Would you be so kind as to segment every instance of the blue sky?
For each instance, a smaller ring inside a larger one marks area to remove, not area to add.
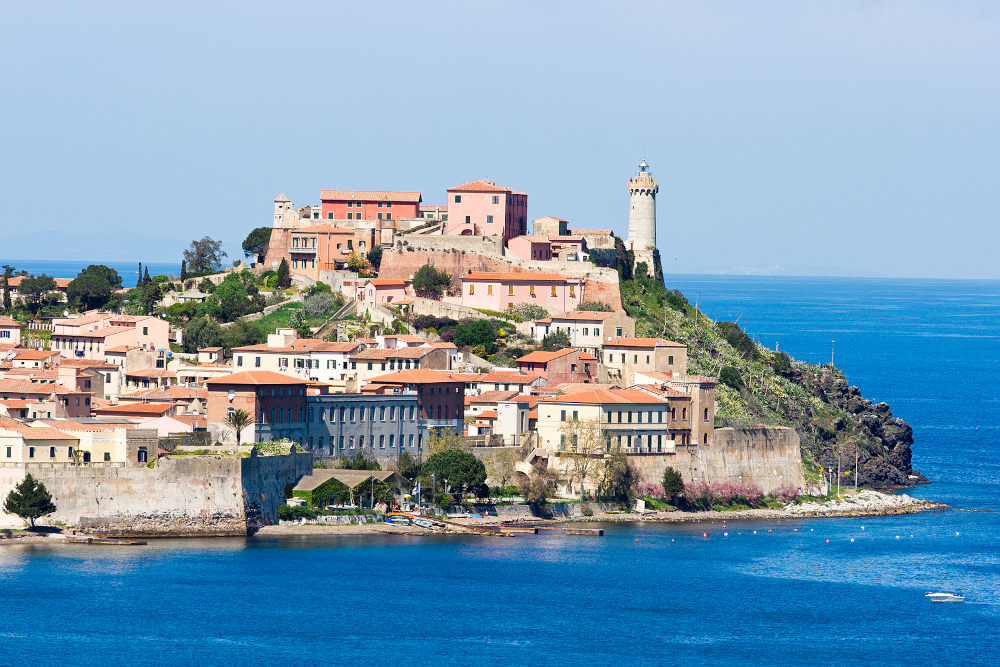
[[[567,3],[555,2],[7,3],[0,24],[2,127],[0,257],[178,261],[182,247],[206,233],[223,240],[232,256],[250,228],[270,224],[273,196],[284,191],[299,205],[316,202],[322,188],[420,190],[426,203],[443,203],[446,187],[485,177],[529,193],[529,216],[557,215],[580,227],[610,227],[624,234],[627,223],[626,180],[644,155],[659,182],[658,237],[666,271],[827,275],[1000,278],[998,215],[1000,11],[987,2],[748,2]]]

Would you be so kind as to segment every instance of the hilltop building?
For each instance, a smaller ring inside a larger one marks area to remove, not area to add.
[[[656,249],[656,219],[655,200],[659,185],[654,181],[648,165],[644,159],[639,165],[637,173],[629,179],[628,188],[630,200],[627,247],[634,252],[636,262],[646,262],[650,274],[654,274],[654,253]]]

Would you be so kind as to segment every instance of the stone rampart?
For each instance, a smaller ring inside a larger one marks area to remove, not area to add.
[[[57,508],[56,512],[44,518],[43,523],[64,523],[95,534],[108,535],[184,536],[189,535],[250,535],[263,524],[277,522],[277,508],[284,500],[285,487],[312,471],[312,456],[309,452],[283,456],[256,456],[245,458],[224,455],[161,458],[154,467],[123,467],[88,464],[74,465],[25,464],[0,466],[0,496],[4,497],[29,472],[47,487]],[[0,513],[0,526],[21,527],[22,521],[16,516]]]
[[[646,454],[629,456],[630,460],[639,470],[645,482],[659,482],[666,467],[672,467],[682,474],[685,482],[707,481],[755,482],[766,494],[784,485],[802,489],[805,485],[801,457],[799,438],[794,429],[784,427],[762,426],[744,429],[722,428],[714,430],[712,444],[686,447],[678,446],[675,454]]]

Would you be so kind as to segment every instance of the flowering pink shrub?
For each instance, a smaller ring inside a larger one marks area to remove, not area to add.
[[[807,495],[817,497],[822,495],[822,491],[819,485],[813,484],[807,484],[804,490],[804,494]]]
[[[772,492],[771,496],[782,503],[787,504],[793,502],[798,497],[799,493],[797,488],[789,486],[782,486]]]
[[[717,504],[722,505],[742,504],[752,507],[760,506],[763,501],[763,492],[755,483],[738,483],[727,481],[717,481],[710,484],[703,482],[697,482],[690,484],[685,484],[685,496],[692,505],[705,509]]]
[[[648,483],[644,482],[637,485],[636,488],[636,495],[641,498],[646,497],[651,497],[657,500],[666,500],[666,495],[662,485],[657,483]]]

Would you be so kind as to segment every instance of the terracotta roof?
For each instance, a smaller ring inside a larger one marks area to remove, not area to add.
[[[666,402],[639,390],[623,389],[596,389],[559,396],[541,398],[538,402],[557,403],[608,404],[653,404]]]
[[[139,370],[125,372],[127,377],[165,378],[176,378],[176,372],[165,369],[143,369]]]
[[[9,408],[22,409],[26,408],[30,405],[41,405],[45,402],[38,400],[30,400],[10,399],[8,400],[0,400],[0,404]]]
[[[132,423],[125,424],[118,422],[105,423],[92,421],[82,422],[70,419],[45,419],[40,421],[60,430],[70,433],[79,431],[90,432],[94,432],[112,430],[123,428],[131,428],[136,425]]]
[[[460,383],[461,381],[452,372],[430,369],[408,369],[375,377],[370,380],[371,383],[389,384],[420,384],[443,383]]]
[[[165,418],[174,420],[187,425],[193,429],[207,429],[207,418],[205,415],[191,414],[185,414],[183,415],[166,415]]]
[[[483,392],[477,395],[465,396],[465,405],[484,403],[482,404],[494,404],[502,400],[509,400],[519,393],[515,391],[492,390]]]
[[[128,414],[162,415],[174,408],[172,404],[154,403],[121,403],[119,404],[93,408],[93,413]]]
[[[523,235],[521,236],[514,237],[511,241],[518,239],[523,239],[529,242],[534,243],[549,244],[549,239],[542,237],[533,236],[529,235]]]
[[[135,349],[140,349],[140,346],[130,345],[120,345],[105,349],[105,353],[125,353],[128,351]]]
[[[553,216],[542,216],[542,217],[534,219],[533,221],[544,220],[554,220],[562,222],[568,222],[568,220]]]
[[[233,351],[245,352],[252,351],[279,353],[305,353],[313,351],[347,351],[354,348],[349,348],[344,346],[351,345],[357,347],[358,343],[340,343],[327,341],[320,339],[314,339],[305,338],[292,341],[289,345],[276,347],[270,347],[266,344],[259,344],[233,348]]]
[[[446,189],[449,192],[455,191],[468,192],[513,192],[510,188],[498,186],[493,182],[484,180],[476,180],[457,186]]]
[[[117,370],[121,367],[101,361],[79,358],[64,358],[59,361],[58,367],[76,367],[84,370],[89,369],[112,369]]]
[[[385,287],[389,286],[400,287],[400,286],[405,287],[407,281],[390,279],[368,279],[365,284],[371,283],[377,287]]]
[[[585,311],[575,310],[547,318],[539,321],[566,320],[576,320],[601,321],[618,315],[621,313],[607,312]]]
[[[487,382],[528,384],[537,380],[541,376],[533,373],[525,373],[517,371],[505,371],[495,370],[481,375],[478,381]]]
[[[436,341],[434,342],[429,342],[428,345],[433,348],[440,349],[456,349],[457,351],[457,346],[451,342]]]
[[[200,348],[196,351],[201,352],[215,352],[223,350],[223,347],[206,347],[204,348]]]
[[[603,344],[604,347],[612,346],[623,347],[652,348],[660,346],[671,347],[687,347],[682,344],[668,340],[659,338],[636,338],[623,337],[616,338]]]
[[[494,419],[494,420],[498,418],[498,410],[488,410],[478,413],[476,416],[477,419],[481,418],[484,419]]]
[[[59,373],[58,367],[49,369],[43,368],[19,367],[11,369],[4,374],[5,377],[21,377],[26,376],[37,382],[41,380],[52,381],[58,379]]]
[[[51,357],[60,355],[60,351],[50,350],[22,349],[24,350],[15,350],[16,355],[15,359],[36,360],[43,360]]]
[[[586,352],[580,352],[579,359],[582,361],[597,361],[596,357]]]
[[[0,316],[0,327],[20,327],[20,324],[16,320],[9,316]]]
[[[517,359],[518,363],[522,362],[537,363],[545,363],[557,358],[565,356],[575,351],[574,348],[566,348],[556,351],[535,351],[528,354]]]
[[[209,385],[286,385],[290,384],[299,385],[304,385],[309,383],[307,381],[275,372],[271,371],[246,371],[220,377],[207,379],[204,384]]]
[[[404,347],[397,349],[391,349],[371,348],[360,350],[349,357],[353,360],[382,359],[396,358],[415,359],[419,359],[431,353],[434,348],[422,347]]]
[[[0,428],[16,431],[21,434],[24,440],[77,440],[74,437],[64,432],[48,426],[32,426],[28,424],[4,421],[0,423]]]
[[[389,191],[365,191],[343,190],[322,190],[320,197],[321,201],[353,200],[370,201],[382,201],[415,203],[419,203],[422,198],[420,192]]]
[[[473,272],[460,277],[464,280],[493,280],[503,282],[540,282],[563,281],[573,280],[579,282],[579,279],[569,279],[561,275],[553,273],[533,272],[507,272],[503,273],[495,272]]]
[[[122,399],[143,400],[162,401],[207,399],[207,388],[203,387],[184,387],[174,385],[173,386],[153,388],[121,395]]]
[[[524,402],[528,403],[529,410],[535,408],[540,397],[536,395],[521,394],[505,400],[508,402]]]

